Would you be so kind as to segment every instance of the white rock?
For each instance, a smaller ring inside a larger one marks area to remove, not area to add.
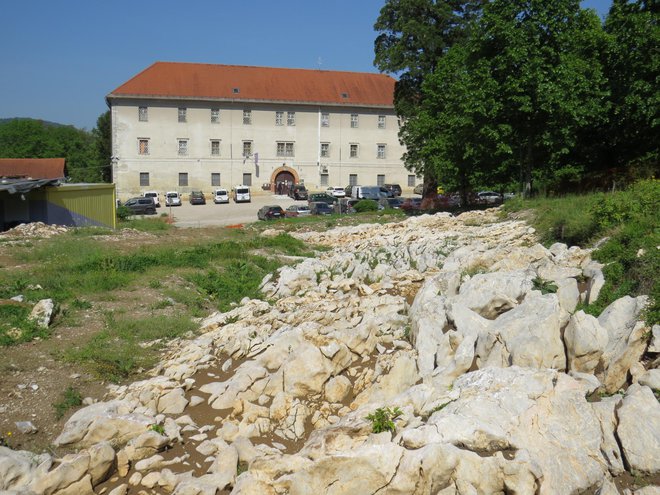
[[[52,299],[42,299],[34,306],[28,319],[34,322],[39,326],[43,328],[48,328],[51,322],[55,309],[55,305]]]
[[[564,341],[566,345],[568,357],[568,365],[569,369],[577,372],[588,373],[593,373],[596,368],[601,357],[607,346],[609,339],[607,330],[601,326],[596,318],[581,311],[578,311],[572,316],[564,333]]]
[[[351,391],[352,388],[352,384],[349,379],[342,375],[331,378],[325,385],[324,390],[325,396],[327,401],[332,403],[341,402],[346,398]]]
[[[626,461],[631,469],[645,473],[654,474],[660,472],[660,405],[650,388],[636,384],[629,387],[617,412],[619,423],[617,431]]]

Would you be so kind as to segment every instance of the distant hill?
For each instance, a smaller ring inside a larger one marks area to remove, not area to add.
[[[64,124],[37,119],[30,118],[16,117],[11,118],[0,118],[0,126],[10,122],[17,120],[27,120],[41,122],[47,126],[57,127],[61,127],[68,126],[67,124]]]

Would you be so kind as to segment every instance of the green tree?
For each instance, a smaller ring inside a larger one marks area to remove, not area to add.
[[[649,168],[657,173],[658,169],[658,140],[660,121],[660,27],[658,23],[660,7],[658,2],[642,0],[614,0],[605,23],[605,30],[608,35],[608,43],[605,59],[605,66],[610,85],[612,105],[607,135],[608,153],[613,166],[639,165]]]
[[[111,182],[111,167],[112,145],[111,138],[111,119],[110,112],[106,111],[98,117],[96,127],[92,132],[94,139],[97,165],[101,168],[101,177],[104,182]]]
[[[450,47],[467,37],[469,24],[480,12],[483,0],[387,0],[373,28],[379,33],[375,41],[375,58],[374,63],[379,70],[400,76],[395,86],[395,108],[402,121],[401,140],[409,149],[417,144],[406,141],[413,135],[405,130],[407,125],[417,118],[424,96],[421,90],[425,78],[434,72],[440,60]],[[425,187],[424,196],[435,193],[437,181],[434,175],[435,167],[427,166],[425,161],[407,154],[404,160],[408,169],[424,177]]]
[[[525,195],[531,194],[533,179],[546,183],[563,176],[580,176],[582,164],[569,162],[570,152],[576,145],[580,130],[606,120],[608,105],[608,92],[600,58],[605,39],[600,21],[594,11],[580,8],[578,0],[494,0],[485,7],[473,40],[467,70],[479,69],[476,74],[484,79],[476,85],[488,88],[487,98],[497,102],[498,113],[484,120],[481,135],[486,134],[494,139],[493,147],[502,159],[498,171],[514,178],[517,174]],[[484,97],[474,93],[464,95],[468,99]]]

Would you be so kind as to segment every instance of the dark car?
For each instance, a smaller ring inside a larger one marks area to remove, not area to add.
[[[390,198],[382,198],[379,200],[379,204],[381,204],[384,208],[399,209],[400,209],[404,201],[402,198],[398,197],[392,197]]]
[[[296,200],[308,200],[308,192],[306,188],[303,184],[297,184],[290,188],[288,195],[293,199]]]
[[[340,199],[326,193],[314,193],[309,195],[309,202],[311,208],[311,203],[320,202],[324,202],[330,205],[333,205]]]
[[[477,203],[482,204],[497,204],[503,202],[503,196],[499,193],[492,191],[482,191],[477,194]]]
[[[326,202],[320,201],[318,202],[314,202],[310,203],[310,209],[312,215],[330,215],[335,213],[334,208]]]
[[[272,220],[286,217],[283,209],[277,205],[273,206],[265,206],[259,209],[257,214],[258,220]]]
[[[135,215],[146,214],[150,215],[152,214],[156,214],[156,207],[152,197],[134,197],[126,201],[123,206],[131,210],[131,214]]]
[[[195,205],[202,204],[202,205],[206,204],[205,196],[204,195],[202,191],[193,191],[190,193],[189,200],[190,204]]]
[[[391,192],[393,197],[400,197],[402,194],[402,190],[399,184],[384,184],[384,186],[387,190]]]

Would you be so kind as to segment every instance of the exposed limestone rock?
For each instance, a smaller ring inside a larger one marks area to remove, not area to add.
[[[52,299],[42,299],[34,306],[28,318],[41,328],[48,328],[52,319],[55,309],[55,305]]]
[[[579,372],[590,373],[594,372],[602,355],[606,348],[609,340],[607,330],[601,326],[596,318],[581,311],[577,311],[572,317],[564,333],[564,340],[566,345],[568,356],[568,366],[570,370]]]
[[[616,431],[621,443],[625,461],[632,469],[642,472],[652,474],[660,472],[660,411],[660,405],[650,388],[634,384],[628,389],[617,412],[619,423]]]

